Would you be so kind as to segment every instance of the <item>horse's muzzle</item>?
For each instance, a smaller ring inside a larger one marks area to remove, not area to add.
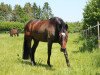
[[[61,52],[65,52],[66,48],[61,48],[60,50]]]

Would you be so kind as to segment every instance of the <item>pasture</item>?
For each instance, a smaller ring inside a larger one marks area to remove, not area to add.
[[[51,59],[51,63],[53,66],[51,68],[49,67],[48,66],[46,62],[47,62],[47,43],[41,42],[40,42],[35,54],[36,60],[37,65],[35,66],[31,66],[30,60],[25,61],[23,60],[22,59],[23,42],[23,34],[20,34],[19,37],[11,37],[7,34],[3,34],[5,33],[1,34],[0,35],[0,75],[100,75],[100,50],[98,49],[92,51],[94,52],[85,52],[81,53],[79,50],[79,48],[82,44],[82,41],[78,42],[75,40],[78,40],[79,36],[79,34],[77,33],[69,34],[69,38],[67,46],[67,51],[68,53],[71,66],[70,68],[67,67],[64,56],[62,52],[60,52],[60,45],[58,44],[53,44],[52,51]]]

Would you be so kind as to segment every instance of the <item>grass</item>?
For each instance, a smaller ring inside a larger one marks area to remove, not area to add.
[[[22,60],[22,56],[23,42],[23,34],[20,34],[19,37],[11,37],[7,34],[3,34],[5,33],[1,34],[0,35],[0,75],[100,75],[100,49],[97,49],[90,53],[91,52],[86,52],[82,53],[79,51],[79,47],[83,44],[81,42],[79,43],[75,42],[79,36],[77,35],[79,34],[69,34],[69,40],[67,46],[67,51],[69,55],[69,58],[71,66],[72,67],[68,68],[65,62],[64,56],[62,52],[60,52],[60,45],[58,44],[53,44],[51,59],[51,63],[53,66],[54,67],[49,68],[46,62],[47,62],[47,44],[42,42],[40,42],[35,55],[37,64],[36,66],[31,66],[30,60],[26,61]]]

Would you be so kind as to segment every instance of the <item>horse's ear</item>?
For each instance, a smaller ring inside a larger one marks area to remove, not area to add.
[[[68,25],[66,23],[65,27],[67,31],[68,29]]]

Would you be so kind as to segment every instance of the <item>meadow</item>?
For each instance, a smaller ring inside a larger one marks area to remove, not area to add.
[[[3,34],[5,33],[1,34],[0,35],[0,75],[100,75],[100,49],[94,49],[93,52],[87,52],[89,51],[84,52],[80,52],[79,49],[79,47],[82,46],[82,41],[78,42],[77,41],[79,37],[79,34],[77,33],[69,34],[69,38],[68,43],[66,47],[67,47],[67,51],[68,53],[71,66],[70,68],[68,67],[67,67],[64,56],[62,52],[60,52],[60,45],[55,43],[52,48],[51,62],[52,66],[51,68],[49,67],[48,66],[46,62],[47,62],[47,43],[41,42],[40,42],[35,54],[37,64],[36,66],[32,66],[30,62],[30,60],[25,61],[22,59],[23,45],[23,34],[20,34],[19,37],[10,37],[9,34]]]

